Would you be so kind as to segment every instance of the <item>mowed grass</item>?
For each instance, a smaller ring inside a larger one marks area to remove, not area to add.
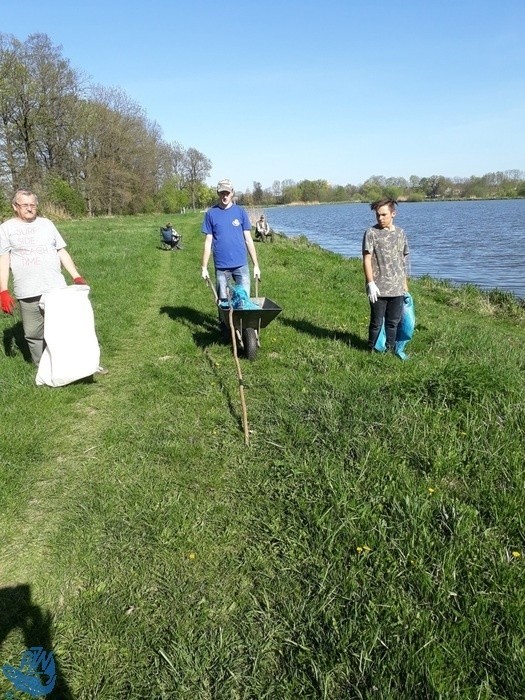
[[[34,369],[23,358],[19,317],[2,316],[0,514],[0,663],[18,664],[23,649],[36,644],[54,650],[59,676],[53,697],[83,699],[166,698],[197,700],[314,698],[517,699],[525,697],[524,523],[525,311],[507,295],[453,287],[426,278],[412,282],[418,329],[408,348],[410,362],[365,353],[368,311],[360,263],[323,251],[302,238],[257,245],[262,272],[260,293],[279,303],[284,312],[263,331],[256,361],[241,360],[251,442],[245,447],[238,380],[230,347],[220,342],[212,293],[200,279],[201,213],[170,218],[183,236],[184,251],[172,253],[159,250],[158,216],[74,221],[60,226],[79,271],[89,282],[106,376],[57,389],[34,386]],[[1,673],[0,693],[13,689]]]

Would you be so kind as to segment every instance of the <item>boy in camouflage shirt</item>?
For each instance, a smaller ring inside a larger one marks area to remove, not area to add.
[[[388,198],[371,203],[371,209],[375,211],[377,224],[366,230],[363,239],[362,250],[366,289],[370,304],[370,319],[368,339],[368,349],[372,352],[384,322],[385,326],[387,351],[394,351],[397,331],[402,316],[404,293],[408,291],[406,269],[406,263],[409,252],[407,238],[404,230],[394,225],[393,221],[396,214],[396,202]]]

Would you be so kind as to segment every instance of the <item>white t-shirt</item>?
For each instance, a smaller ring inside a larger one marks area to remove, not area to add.
[[[10,264],[13,276],[15,298],[22,299],[38,296],[53,289],[66,287],[67,283],[61,272],[61,263],[57,252],[67,245],[53,223],[49,219],[38,217],[32,222],[28,223],[14,217],[0,225],[0,254],[10,253]]]

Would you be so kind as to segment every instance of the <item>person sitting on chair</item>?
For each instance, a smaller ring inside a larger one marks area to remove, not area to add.
[[[172,224],[168,222],[165,227],[160,227],[161,235],[163,243],[171,248],[172,250],[177,249],[182,249],[182,246],[180,244],[181,240],[181,236],[173,229]]]
[[[256,230],[256,239],[263,241],[261,242],[266,242],[266,239],[269,238],[273,241],[273,237],[270,232],[270,228],[268,223],[265,219],[264,215],[261,215],[255,226]]]

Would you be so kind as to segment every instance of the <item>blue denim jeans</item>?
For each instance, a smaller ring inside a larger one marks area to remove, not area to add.
[[[217,294],[220,301],[224,301],[228,298],[227,291],[228,282],[233,279],[234,283],[242,286],[250,297],[250,276],[249,265],[247,264],[240,267],[231,269],[216,269],[216,282]]]

